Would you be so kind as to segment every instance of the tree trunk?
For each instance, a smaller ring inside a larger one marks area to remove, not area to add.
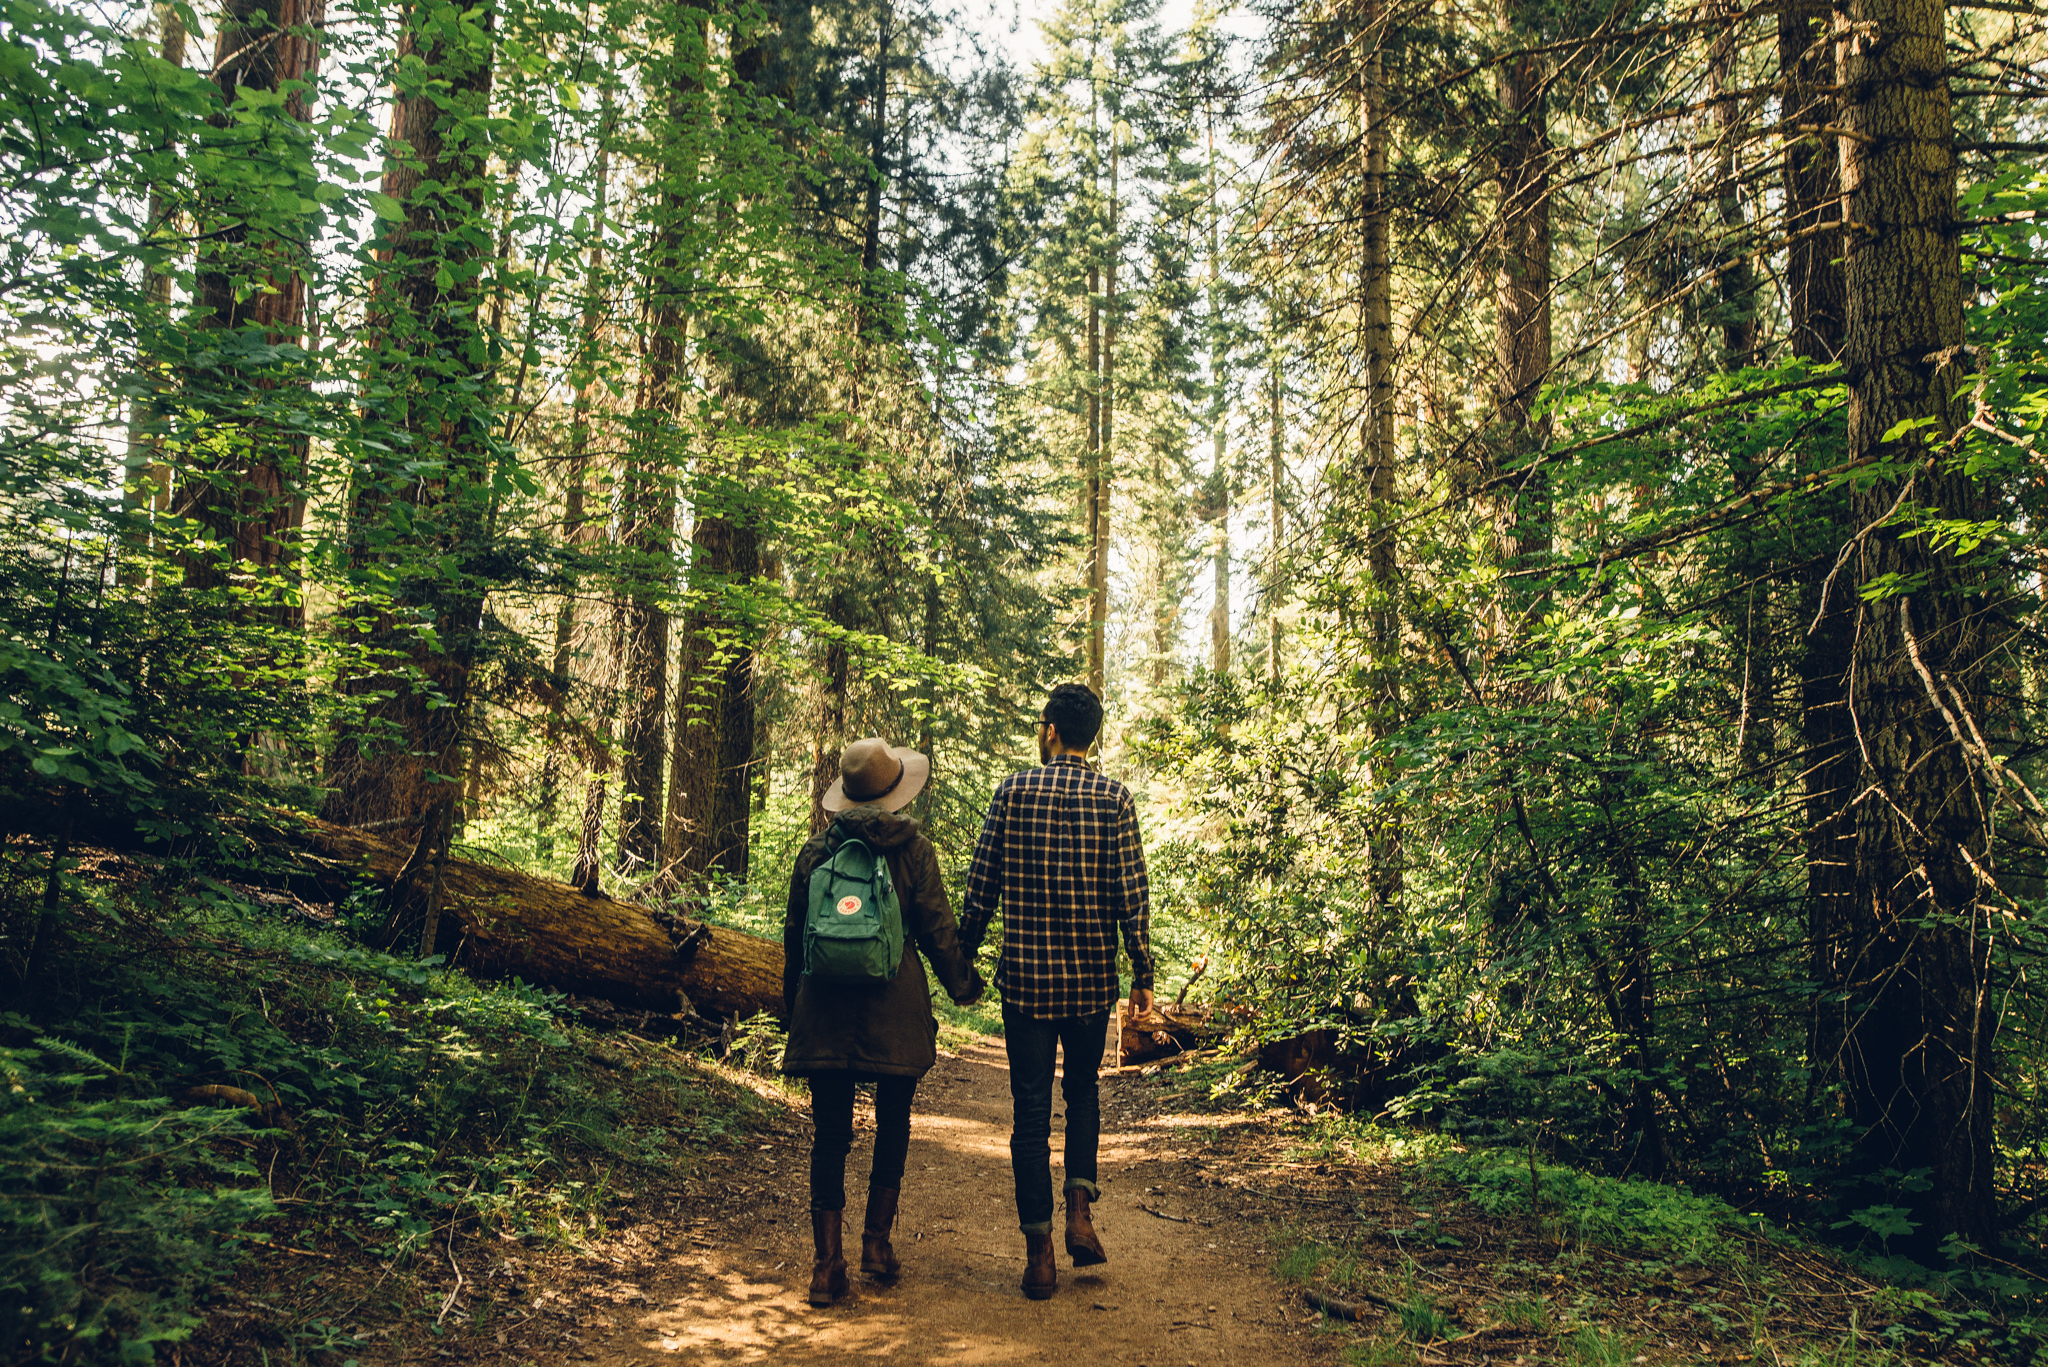
[[[750,624],[729,617],[721,600],[727,586],[743,586],[760,576],[758,533],[734,511],[700,498],[693,532],[688,601],[675,710],[668,827],[664,843],[672,876],[696,881],[716,869],[738,881],[747,878],[750,816],[749,787],[756,727],[753,681],[756,657]],[[700,489],[711,482],[700,474]]]
[[[1758,361],[1757,280],[1736,154],[1751,125],[1732,92],[1742,85],[1735,72],[1740,16],[1729,0],[1718,0],[1722,27],[1715,35],[1709,53],[1709,78],[1714,98],[1710,117],[1716,140],[1714,193],[1720,237],[1715,253],[1715,311],[1720,335],[1719,368],[1725,371],[1740,370]],[[1778,655],[1772,645],[1778,638],[1771,619],[1770,566],[1753,523],[1734,529],[1731,573],[1750,586],[1728,605],[1724,628],[1729,639],[1740,643],[1734,685],[1737,765],[1745,773],[1760,772],[1775,748]],[[1755,458],[1736,450],[1729,455],[1731,481],[1738,494],[1750,492],[1760,473]]]
[[[1086,275],[1086,444],[1083,507],[1087,548],[1086,575],[1089,620],[1085,652],[1088,681],[1100,698],[1105,678],[1103,620],[1097,586],[1103,575],[1106,549],[1101,520],[1103,476],[1102,435],[1100,277],[1099,266],[1091,264]]]
[[[1709,75],[1714,98],[1710,117],[1716,140],[1716,215],[1721,233],[1715,266],[1716,306],[1721,341],[1720,369],[1737,370],[1756,363],[1758,333],[1756,304],[1757,272],[1752,259],[1737,158],[1739,144],[1751,125],[1731,92],[1741,85],[1734,72],[1735,55],[1743,49],[1737,38],[1738,8],[1728,0],[1718,0],[1723,26],[1712,42],[1709,58]]]
[[[449,377],[451,357],[483,370],[487,339],[480,325],[484,208],[495,11],[487,8],[452,29],[421,5],[408,12],[398,51],[402,82],[394,97],[383,192],[403,208],[403,217],[383,231],[375,247],[382,270],[373,285],[369,331],[374,343],[362,393],[367,425],[391,433],[395,468],[373,471],[353,490],[349,546],[354,570],[365,579],[396,579],[401,586],[389,599],[362,601],[355,614],[370,619],[369,671],[342,680],[343,692],[368,699],[361,720],[341,726],[329,758],[323,818],[347,825],[418,822],[443,802],[446,785],[459,781],[471,665],[476,657],[482,602],[466,566],[489,549],[488,487],[492,405],[489,386]],[[393,537],[392,506],[407,504],[406,535]]]
[[[929,823],[942,769],[936,749],[937,736],[936,722],[939,705],[939,686],[936,679],[928,677],[925,684],[922,715],[917,748],[928,760],[928,781],[917,799],[916,816],[920,822]],[[928,659],[939,660],[944,604],[942,586],[943,560],[938,560],[924,581],[924,621],[921,636],[921,649]]]
[[[1212,480],[1216,489],[1211,550],[1214,601],[1211,616],[1211,671],[1220,676],[1229,672],[1231,653],[1231,558],[1229,531],[1232,500],[1231,475],[1226,458],[1228,410],[1225,337],[1221,304],[1219,222],[1220,217],[1212,109],[1205,108],[1208,159],[1207,184],[1209,204],[1208,247],[1208,284],[1210,393],[1208,419],[1212,448]]]
[[[832,819],[822,806],[823,795],[839,777],[839,756],[846,743],[846,707],[851,665],[848,649],[843,641],[835,640],[827,643],[815,724],[811,796],[810,828],[814,834],[824,829]],[[827,606],[833,621],[843,620],[845,608],[839,594],[835,593]]]
[[[1365,152],[1364,196],[1365,272],[1362,307],[1367,370],[1367,409],[1364,426],[1367,494],[1367,566],[1373,589],[1371,636],[1372,724],[1375,741],[1385,742],[1398,724],[1400,627],[1395,536],[1398,513],[1395,504],[1396,443],[1390,203],[1387,195],[1389,143],[1383,64],[1382,6],[1370,6],[1363,79],[1362,124]],[[1403,824],[1399,804],[1387,804],[1371,812],[1369,858],[1375,910],[1391,933],[1404,887]],[[1548,337],[1542,340],[1543,363],[1548,364]]]
[[[1495,473],[1507,471],[1540,452],[1547,436],[1547,422],[1533,421],[1533,407],[1552,362],[1550,144],[1547,131],[1546,74],[1541,58],[1523,51],[1503,59],[1496,67],[1496,93],[1504,123],[1496,153],[1500,227],[1499,263],[1496,276],[1496,337],[1495,416],[1499,432]],[[1495,529],[1504,559],[1517,568],[1548,552],[1551,544],[1548,478],[1540,466],[1531,464],[1496,498]],[[1511,45],[1529,41],[1516,28],[1518,0],[1502,0],[1501,29]]]
[[[691,209],[690,198],[672,185],[660,196],[648,285],[652,319],[626,495],[629,526],[624,541],[637,553],[629,599],[624,683],[626,712],[621,771],[617,866],[622,876],[641,877],[660,874],[664,867],[664,780],[668,756],[669,598],[674,585],[673,547],[677,498],[669,476],[681,463],[679,419],[687,353],[688,320],[680,304],[685,287],[682,257]],[[670,124],[680,128],[685,115],[680,88],[671,103]],[[665,176],[695,178],[695,166],[665,168]]]
[[[579,819],[577,852],[570,877],[571,884],[593,895],[601,889],[603,862],[602,854],[604,817],[611,774],[614,766],[624,667],[627,606],[624,594],[613,593],[603,656],[605,675],[600,694],[600,714],[596,720],[582,812]]]
[[[1269,455],[1269,581],[1266,594],[1267,634],[1266,678],[1276,691],[1281,680],[1283,629],[1280,613],[1281,591],[1284,576],[1285,480],[1282,371],[1278,345],[1272,348],[1269,366],[1268,389],[1270,450]],[[1269,326],[1277,333],[1277,325],[1269,319]]]
[[[147,392],[132,398],[122,473],[122,507],[131,518],[130,545],[138,551],[147,551],[153,542],[151,523],[169,507],[172,474],[157,425],[160,401]],[[173,293],[173,272],[145,266],[141,301],[146,326],[161,327],[169,323]],[[159,56],[166,64],[184,67],[188,35],[176,5],[159,1],[152,7],[160,30]],[[170,221],[175,215],[160,186],[152,184],[144,236],[176,239],[179,235]],[[146,392],[166,383],[163,364],[145,341],[139,347],[140,385]],[[143,583],[142,566],[122,565],[120,583]]]
[[[662,863],[663,784],[666,755],[670,623],[668,603],[671,543],[674,531],[674,495],[657,461],[643,452],[627,479],[630,516],[627,543],[639,553],[633,573],[635,581],[627,596],[623,681],[624,724],[620,747],[620,792],[616,867],[622,878],[645,877],[658,872]]]
[[[887,176],[887,90],[893,31],[893,5],[887,0],[882,0],[877,19],[877,55],[874,69],[869,144],[869,178],[863,213],[861,304],[855,330],[864,338],[869,336],[878,315],[879,283],[882,205]]]
[[[1799,575],[1799,618],[1802,646],[1798,654],[1803,764],[1805,903],[1812,981],[1840,982],[1850,971],[1837,955],[1852,914],[1854,834],[1848,805],[1855,792],[1859,763],[1847,699],[1857,593],[1849,567],[1836,575],[1834,553],[1850,534],[1846,488],[1821,488],[1806,496],[1806,515],[1817,524],[1810,549],[1823,551]],[[1845,311],[1841,232],[1826,225],[1839,224],[1840,163],[1832,140],[1815,133],[1793,133],[1786,138],[1783,173],[1788,246],[1785,279],[1791,353],[1820,365],[1836,361],[1843,350]],[[1836,126],[1834,38],[1809,13],[1789,6],[1778,15],[1781,103],[1787,123],[1818,129]],[[1808,1035],[1812,1085],[1841,1078],[1838,1063],[1848,1017],[1824,993],[1816,997]],[[1832,443],[1813,443],[1801,456],[1801,472],[1812,473],[1840,458]]]
[[[1096,385],[1099,401],[1099,444],[1096,469],[1090,624],[1092,666],[1090,683],[1099,698],[1106,700],[1106,634],[1109,605],[1109,570],[1114,482],[1114,438],[1116,355],[1119,322],[1118,269],[1120,256],[1118,184],[1120,153],[1112,119],[1108,221],[1109,254],[1103,269],[1103,312],[1101,370]]]
[[[204,541],[184,558],[184,583],[194,589],[221,590],[237,575],[254,576],[267,595],[254,600],[253,615],[291,629],[304,624],[299,597],[288,590],[305,499],[299,486],[310,445],[304,436],[253,418],[241,425],[246,445],[224,459],[191,468],[179,482],[172,509],[195,524]],[[255,241],[244,219],[251,207],[228,202],[202,211],[223,221],[203,224],[194,286],[199,317],[223,332],[257,331],[269,347],[298,347],[305,321],[304,242],[285,239]],[[218,31],[213,76],[226,110],[232,110],[244,88],[263,98],[282,92],[286,116],[302,126],[311,120],[307,89],[316,71],[326,0],[284,0],[274,8],[254,0],[228,0]],[[289,355],[244,361],[240,348],[228,347],[226,365],[253,367],[246,381],[258,391],[298,382]],[[212,121],[222,142],[261,130],[261,124],[244,127],[225,111]]]
[[[1851,0],[1837,33],[1842,99],[1840,152],[1846,212],[1846,357],[1852,381],[1847,433],[1851,458],[1886,460],[1897,473],[1855,488],[1849,497],[1855,525],[1869,530],[1850,551],[1858,585],[1897,575],[1906,590],[1858,605],[1849,703],[1862,753],[1853,811],[1854,894],[1824,987],[1848,998],[1840,1061],[1865,1158],[1876,1173],[1925,1174],[1931,1185],[1923,1194],[1890,1190],[1920,1224],[1912,1242],[1925,1255],[1951,1234],[1984,1245],[1995,1236],[1992,1047],[1997,1021],[1988,990],[1987,936],[1976,917],[1991,844],[1982,786],[1959,735],[1983,696],[1985,646],[1980,576],[1906,525],[1887,525],[1901,496],[1931,517],[1982,517],[1980,494],[1944,447],[1958,419],[1963,329],[1953,137],[1941,0]],[[1887,442],[1901,424],[1932,420]]]
[[[1167,489],[1164,435],[1155,432],[1148,441],[1148,486],[1154,497],[1153,536],[1154,553],[1151,561],[1149,585],[1151,629],[1148,674],[1149,687],[1156,697],[1167,687],[1169,669],[1175,655],[1177,631],[1182,609],[1179,554],[1180,528],[1177,501]]]
[[[596,395],[596,349],[603,316],[604,227],[608,204],[610,163],[611,97],[608,89],[599,128],[592,215],[593,233],[586,272],[585,297],[576,363],[570,376],[573,386],[569,460],[565,483],[560,543],[572,557],[579,554],[590,533],[586,508],[592,411]],[[544,737],[544,757],[537,804],[536,854],[543,863],[552,858],[564,755],[563,716],[573,689],[572,663],[580,593],[577,576],[571,571],[557,611],[550,664],[551,686]]]
[[[1790,243],[1787,248],[1785,283],[1790,319],[1789,344],[1794,355],[1822,362],[1838,359],[1843,341],[1846,305],[1840,233],[1819,231],[1823,224],[1839,221],[1840,166],[1835,139],[1813,131],[1787,134],[1784,165],[1785,221]],[[1814,22],[1815,11],[1789,4],[1778,13],[1778,37],[1781,74],[1781,108],[1787,124],[1817,129],[1834,127],[1839,108],[1834,93],[1836,66],[1833,37]]]
[[[1618,919],[1613,970],[1601,968],[1595,978],[1613,984],[1608,1009],[1617,1040],[1631,1044],[1633,1077],[1628,1085],[1622,1170],[1626,1175],[1662,1180],[1669,1155],[1657,1094],[1657,1078],[1662,1070],[1656,1045],[1657,977],[1651,951],[1654,913],[1649,885],[1643,874],[1633,839],[1640,827],[1630,819],[1644,797],[1634,769],[1623,765],[1601,779],[1599,804],[1605,828],[1605,857]]]

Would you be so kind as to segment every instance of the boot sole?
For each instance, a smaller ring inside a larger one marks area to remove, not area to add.
[[[1108,1262],[1107,1254],[1070,1241],[1066,1246],[1067,1251],[1074,1266],[1081,1267],[1102,1265]]]
[[[1023,1288],[1025,1294],[1029,1299],[1041,1301],[1051,1299],[1054,1295],[1057,1289],[1056,1285],[1043,1287],[1027,1286]]]

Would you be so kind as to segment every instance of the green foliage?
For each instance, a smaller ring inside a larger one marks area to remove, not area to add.
[[[1837,1345],[1806,1350],[1797,1360],[1797,1367],[1889,1367],[1893,1364],[1909,1360],[1880,1346],[1868,1344],[1853,1324]]]
[[[1624,1367],[1639,1356],[1638,1346],[1622,1335],[1600,1326],[1589,1325],[1578,1328],[1565,1343],[1566,1360],[1578,1367]]]
[[[179,1342],[199,1323],[192,1301],[231,1273],[242,1254],[235,1241],[277,1209],[243,1148],[251,1131],[243,1112],[184,1108],[152,1094],[132,1057],[109,1062],[73,1042],[41,1036],[28,1048],[0,1047],[0,1301],[10,1308],[0,1337],[12,1362],[148,1363],[158,1345]],[[13,1036],[29,1029],[22,1016],[3,1016],[0,1031]]]
[[[1547,404],[1557,447],[1585,454],[1548,465],[1557,554],[1540,572],[1523,569],[1530,612],[1510,643],[1488,636],[1500,582],[1465,522],[1447,506],[1418,512],[1403,530],[1400,612],[1411,634],[1394,712],[1374,714],[1377,681],[1355,570],[1332,567],[1320,601],[1337,623],[1317,644],[1353,664],[1268,687],[1243,678],[1200,680],[1142,734],[1141,753],[1187,786],[1178,831],[1200,832],[1158,853],[1165,895],[1217,928],[1227,982],[1262,1043],[1327,1030],[1337,1055],[1323,1080],[1340,1100],[1486,1142],[1729,1191],[1819,1183],[1843,1201],[1828,1217],[1880,1204],[1847,1181],[1855,1147],[1824,1062],[1809,1059],[1812,961],[1799,842],[1806,822],[1788,692],[1800,666],[1797,634],[1751,636],[1729,609],[1759,565],[1830,564],[1852,472],[1841,466],[1845,391],[1834,371],[1793,361],[1704,379],[1680,391],[1598,382],[1559,385]],[[1971,555],[2004,556],[1990,531],[1901,505],[1900,526]],[[1729,656],[1743,649],[1779,691],[1767,714],[1748,713]],[[2032,952],[2018,912],[1993,961],[2012,975]],[[1979,322],[2026,337],[2025,319],[1992,313]],[[1991,438],[1972,436],[1970,461],[1998,460]],[[2026,391],[2016,372],[2000,372],[2010,397]],[[1750,717],[1746,736],[1731,736],[1728,717]]]
[[[1284,1251],[1274,1265],[1274,1275],[1284,1281],[1297,1284],[1311,1281],[1336,1256],[1335,1251],[1325,1244],[1313,1241],[1296,1242]]]
[[[1399,1324],[1403,1335],[1417,1345],[1426,1345],[1453,1336],[1457,1327],[1456,1323],[1439,1308],[1432,1297],[1417,1290],[1395,1306],[1393,1313]]]
[[[132,801],[151,791],[145,769],[150,757],[133,731],[129,689],[96,658],[56,659],[17,638],[0,641],[0,777],[18,775],[23,784],[44,780],[89,789],[113,802]],[[17,801],[28,795],[18,790],[3,795]]]
[[[779,1078],[786,1045],[786,1033],[779,1019],[769,1012],[759,1012],[748,1018],[732,1023],[723,1035],[723,1062],[765,1077]]]
[[[1414,1346],[1402,1341],[1367,1340],[1345,1346],[1342,1360],[1350,1367],[1410,1367],[1417,1360]]]
[[[2019,155],[1965,187],[1970,421],[1932,457],[1968,472],[1982,498],[1931,507],[1895,450],[1849,460],[1849,411],[1866,371],[1796,356],[1776,287],[1808,233],[1666,126],[1710,109],[1730,127],[1797,129],[1758,11],[1674,27],[1642,5],[1604,26],[1538,3],[1478,27],[1423,13],[1275,28],[1252,111],[1215,17],[1169,33],[1152,2],[1064,5],[1028,79],[978,52],[947,56],[947,17],[922,5],[343,7],[316,35],[259,32],[251,49],[317,48],[321,67],[269,87],[216,52],[166,59],[160,7],[0,0],[0,685],[0,808],[45,844],[8,847],[0,974],[39,1029],[164,1084],[261,1082],[273,1106],[335,1139],[294,1182],[389,1253],[465,1210],[554,1237],[590,1216],[602,1176],[560,1168],[567,1149],[650,1162],[670,1140],[636,1129],[552,1059],[573,1045],[539,991],[476,992],[438,966],[255,927],[222,886],[263,803],[316,807],[405,836],[450,798],[463,850],[567,874],[572,846],[683,912],[773,936],[786,873],[839,743],[871,731],[930,750],[938,777],[917,804],[957,883],[994,781],[1029,760],[1028,719],[1086,632],[1081,489],[1110,488],[1109,762],[1140,789],[1152,851],[1163,990],[1201,950],[1246,1045],[1318,1040],[1308,1094],[1434,1126],[1476,1196],[1605,1241],[1665,1240],[1699,1260],[1723,1256],[1735,1226],[1679,1189],[1786,1200],[1887,1257],[1926,1231],[1905,1183],[1857,1153],[1863,1123],[1816,1022],[1831,1010],[1809,879],[1821,607],[1904,611],[1929,582],[1915,570],[1860,576],[1859,546],[1917,543],[1965,567],[1972,625],[2000,641],[1970,771],[2002,815],[1975,932],[1998,1009],[1998,1192],[2034,1209],[2048,1127],[2048,1020],[2026,987],[2042,921],[2039,574],[2048,289],[2038,260],[2048,183]],[[1498,389],[1497,149],[1515,126],[1549,140],[1545,238],[1561,343],[1513,403]],[[1391,491],[1358,477],[1371,196],[1390,197],[1400,418]],[[100,984],[77,968],[109,918],[139,915],[261,960],[248,985],[132,962]],[[97,841],[189,862],[140,909],[88,886],[77,853]],[[719,853],[621,849],[622,809],[695,839],[706,781],[724,784]],[[1211,561],[1239,576],[1218,620],[1235,666],[1190,667],[1197,575]],[[1519,42],[1548,64],[1542,129],[1501,96]],[[773,1032],[754,1020],[726,1041],[736,1063],[772,1072]],[[388,87],[411,113],[392,140],[360,92]],[[2011,97],[1962,96],[1994,147]],[[1973,12],[1954,11],[1957,72],[1978,69]],[[943,1012],[952,1029],[993,1027],[993,1004]],[[1939,430],[1920,412],[1885,417],[1894,439]],[[1900,498],[1854,527],[1856,501],[1896,485]]]
[[[1499,1302],[1494,1312],[1497,1322],[1511,1327],[1537,1331],[1547,1328],[1549,1324],[1549,1313],[1544,1298],[1524,1293],[1508,1296]]]
[[[542,1243],[580,1241],[604,1223],[615,1187],[633,1173],[687,1167],[705,1147],[737,1141],[759,1123],[764,1103],[697,1058],[648,1045],[644,1060],[595,1043],[559,1018],[560,995],[516,983],[484,987],[459,974],[268,918],[222,885],[181,883],[169,865],[142,886],[115,889],[79,882],[92,901],[75,908],[34,1009],[39,1020],[62,1021],[60,1036],[20,1015],[0,1017],[0,1284],[32,1308],[18,1329],[23,1360],[147,1362],[152,1343],[177,1341],[201,1322],[200,1301],[234,1271],[238,1250],[269,1240],[317,1250],[356,1246],[399,1268],[455,1221]],[[194,1108],[177,1100],[195,1086],[223,1086],[252,1094],[265,1110]],[[124,953],[127,936],[150,937],[148,956]]]
[[[1724,1200],[1662,1183],[1606,1176],[1537,1161],[1525,1154],[1477,1147],[1444,1155],[1436,1164],[1443,1175],[1463,1188],[1475,1205],[1491,1214],[1514,1213],[1546,1216],[1577,1240],[1615,1248],[1654,1251],[1675,1264],[1717,1266],[1744,1261],[1747,1241],[1770,1233],[1768,1225],[1729,1206]]]

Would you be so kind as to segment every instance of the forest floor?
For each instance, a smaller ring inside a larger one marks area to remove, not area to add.
[[[1678,1219],[1664,1244],[1623,1251],[1584,1241],[1555,1219],[1489,1214],[1409,1154],[1361,1151],[1292,1109],[1221,1109],[1168,1073],[1105,1075],[1100,1228],[1112,1261],[1082,1274],[1061,1261],[1061,1286],[1051,1301],[1029,1302],[1017,1288],[1023,1260],[1008,1178],[1009,1087],[1000,1039],[956,1037],[920,1090],[896,1243],[906,1271],[895,1286],[861,1279],[838,1306],[813,1310],[805,1300],[811,1254],[806,1195],[807,1126],[797,1097],[744,1145],[708,1158],[690,1193],[667,1205],[649,1193],[583,1249],[472,1271],[471,1303],[496,1281],[509,1307],[458,1338],[429,1341],[360,1361],[642,1367],[659,1364],[832,1363],[982,1364],[1086,1362],[1151,1367],[1221,1363],[1621,1367],[1625,1364],[1762,1363],[1824,1367],[1981,1358],[1968,1347],[1941,1352],[1909,1325],[1911,1301],[1810,1250],[1769,1238],[1705,1245]],[[871,1114],[849,1165],[849,1246],[854,1262]]]
[[[158,899],[139,863],[97,851],[77,866],[86,901],[52,960],[41,1022],[2,1013],[0,1187],[46,1197],[41,1223],[0,1221],[0,1273],[154,1304],[195,1331],[158,1354],[173,1367],[568,1367],[721,1367],[743,1363],[1076,1364],[1152,1367],[1231,1362],[1319,1367],[1603,1367],[1703,1363],[1814,1367],[2047,1360],[2048,1312],[2037,1283],[1995,1259],[1946,1277],[1880,1258],[1859,1264],[1684,1186],[1606,1177],[1417,1127],[1389,1127],[1304,1103],[1238,1057],[1200,1057],[1104,1075],[1101,1228],[1112,1261],[1082,1275],[1065,1265],[1053,1300],[1026,1301],[1008,1170],[1009,1090],[1003,1049],[985,1014],[948,1011],[940,1061],[920,1089],[896,1243],[907,1270],[895,1286],[860,1280],[839,1306],[809,1308],[806,1097],[770,1073],[779,1036],[756,1023],[664,1042],[603,1004],[448,973],[364,949],[338,931],[338,915],[259,888],[216,884]],[[872,1126],[869,1115],[848,1168],[854,1255]],[[262,1208],[213,1206],[220,1182],[268,1194]],[[105,1250],[78,1266],[79,1222],[104,1228]]]

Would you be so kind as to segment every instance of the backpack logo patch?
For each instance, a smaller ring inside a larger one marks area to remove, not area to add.
[[[843,898],[838,902],[836,910],[841,916],[850,916],[855,914],[860,910],[862,903],[861,898],[850,895]]]

